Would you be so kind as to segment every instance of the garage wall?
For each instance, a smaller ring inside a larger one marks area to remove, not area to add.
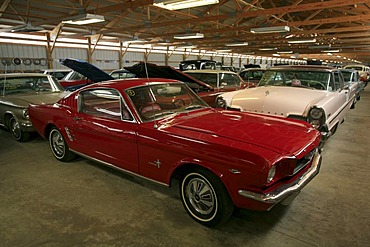
[[[8,72],[32,72],[48,68],[46,57],[48,57],[45,46],[33,45],[7,44],[0,43],[0,73],[4,73],[5,69],[5,62],[11,63],[6,68]],[[92,56],[92,63],[98,67],[106,71],[110,71],[119,68],[119,51],[101,50],[95,50]],[[67,48],[55,47],[52,56],[54,69],[66,68],[60,64],[60,60],[67,58],[74,58],[84,60],[88,60],[88,53],[87,49],[79,48]],[[144,52],[135,52],[129,51],[123,54],[122,62],[123,66],[131,66],[141,61],[144,61],[145,56]],[[148,62],[154,63],[160,65],[165,65],[166,54],[150,53],[148,57]],[[183,54],[172,54],[168,60],[168,65],[178,68],[180,62],[183,61]],[[200,59],[212,59],[218,62],[223,62],[224,65],[231,65],[232,58],[216,56],[212,58],[211,56],[204,56]],[[242,64],[261,64],[269,66],[269,61],[264,61],[260,58],[250,58],[242,60]],[[198,59],[198,55],[189,55],[185,60],[193,60]],[[233,60],[233,66],[239,67],[239,58]],[[14,58],[19,58],[23,62],[18,65],[14,63]],[[26,60],[30,64],[25,64]]]
[[[1,59],[0,68],[2,74],[5,70],[12,72],[22,72],[33,71],[47,68],[47,62],[46,58],[47,56],[45,47],[41,46],[31,46],[8,44],[0,44],[0,61]],[[14,58],[18,58],[23,62],[20,64],[16,66]],[[5,63],[10,63],[10,65],[6,66]],[[24,60],[26,64],[23,63]]]

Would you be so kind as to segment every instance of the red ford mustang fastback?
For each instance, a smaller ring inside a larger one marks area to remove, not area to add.
[[[137,175],[170,187],[172,178],[179,179],[181,198],[185,209],[192,218],[207,226],[215,226],[229,220],[235,206],[256,210],[268,210],[278,203],[290,201],[319,171],[321,159],[318,149],[321,137],[320,133],[305,122],[258,114],[212,109],[183,83],[174,80],[160,79],[131,79],[104,82],[89,85],[74,92],[52,105],[30,105],[29,110],[30,118],[36,130],[45,138],[49,140],[51,150],[56,159],[63,161],[69,161],[77,154],[94,160],[128,173]]]

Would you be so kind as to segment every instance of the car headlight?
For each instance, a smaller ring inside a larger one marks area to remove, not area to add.
[[[218,96],[216,100],[216,106],[221,108],[225,108],[227,106],[226,102],[223,98],[222,96]]]
[[[308,121],[314,128],[319,129],[321,126],[325,121],[325,114],[323,109],[319,108],[312,108],[309,113],[308,116]]]
[[[27,119],[29,119],[28,109],[24,109],[22,115],[23,113],[23,117]]]
[[[267,183],[270,183],[273,179],[276,173],[276,166],[274,166],[276,165],[272,166],[268,174],[267,179]]]
[[[323,115],[323,111],[321,109],[317,108],[313,108],[310,112],[310,117],[313,119],[320,119]]]

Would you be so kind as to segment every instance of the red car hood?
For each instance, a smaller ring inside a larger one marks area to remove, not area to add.
[[[258,114],[237,112],[233,111],[215,111],[200,112],[186,116],[168,120],[159,123],[166,127],[167,131],[173,131],[179,135],[183,134],[188,138],[198,137],[199,135],[189,137],[189,131],[194,132],[203,133],[235,141],[236,144],[246,143],[268,149],[280,154],[298,156],[305,149],[311,149],[318,144],[321,134],[305,122]]]

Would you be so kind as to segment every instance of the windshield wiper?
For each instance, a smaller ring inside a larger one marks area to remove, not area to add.
[[[173,111],[164,111],[166,112],[162,112],[155,114],[149,117],[153,118],[156,118],[161,116],[175,114],[175,112]]]
[[[185,108],[185,110],[189,110],[201,108],[206,108],[206,106],[202,105],[189,105],[189,106]]]

